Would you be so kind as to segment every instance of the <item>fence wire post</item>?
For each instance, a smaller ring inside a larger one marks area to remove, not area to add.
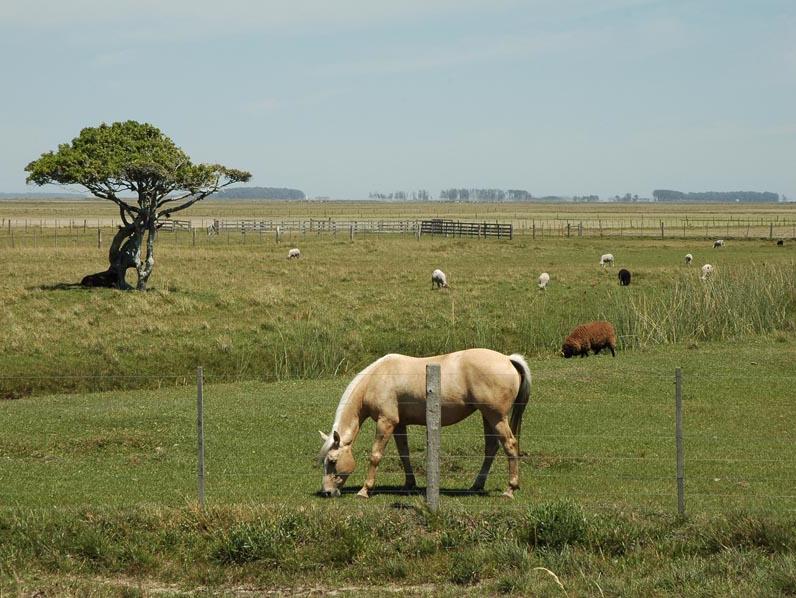
[[[426,502],[429,509],[433,512],[438,510],[440,487],[440,466],[439,462],[440,440],[441,412],[440,398],[441,394],[441,373],[439,364],[427,364],[426,369],[426,414],[427,448],[426,471],[427,477]]]
[[[681,368],[675,368],[675,425],[676,455],[677,502],[678,514],[685,517],[684,471],[683,431],[682,426],[682,375]]]
[[[201,509],[205,510],[205,479],[204,456],[204,436],[203,413],[203,368],[199,366],[196,373],[197,379],[197,437],[198,441],[197,448],[197,470],[198,492],[199,504]]]

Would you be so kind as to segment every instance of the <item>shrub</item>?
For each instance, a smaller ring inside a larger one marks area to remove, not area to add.
[[[532,508],[528,513],[519,533],[520,540],[535,548],[548,548],[554,550],[560,550],[567,546],[582,543],[587,539],[587,522],[582,510],[576,503],[567,500],[550,503],[546,503]]]

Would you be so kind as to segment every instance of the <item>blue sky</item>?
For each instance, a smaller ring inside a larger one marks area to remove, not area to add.
[[[524,188],[535,194],[599,194],[602,198],[628,192],[648,197],[653,189],[775,191],[796,198],[796,8],[794,0],[525,0],[404,0],[397,2],[338,0],[174,0],[3,0],[0,13],[0,191],[34,191],[24,183],[26,163],[78,134],[82,127],[131,118],[157,125],[196,160],[251,170],[255,185],[298,187],[311,196],[362,199],[371,191],[427,189],[435,196],[446,186]]]

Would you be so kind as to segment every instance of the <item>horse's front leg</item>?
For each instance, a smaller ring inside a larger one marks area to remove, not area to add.
[[[404,471],[405,475],[405,479],[404,490],[414,490],[416,487],[416,481],[412,467],[409,454],[409,447],[407,433],[407,429],[405,425],[399,424],[395,427],[394,434],[395,442]]]
[[[369,468],[366,480],[362,488],[358,493],[359,497],[368,498],[370,492],[375,485],[375,477],[377,468],[383,456],[384,451],[389,440],[394,430],[395,424],[383,417],[380,417],[377,422],[377,428],[375,440],[372,449]]]

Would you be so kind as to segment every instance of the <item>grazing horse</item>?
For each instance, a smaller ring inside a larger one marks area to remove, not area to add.
[[[351,381],[340,399],[331,433],[320,435],[325,440],[317,459],[323,464],[322,494],[328,497],[340,495],[340,489],[355,468],[352,446],[364,421],[371,417],[376,423],[376,433],[366,479],[358,495],[367,498],[374,487],[376,471],[390,437],[394,435],[405,476],[405,489],[415,488],[415,478],[410,461],[406,426],[426,424],[426,364],[439,364],[441,373],[441,422],[443,426],[458,423],[476,411],[482,414],[486,456],[471,489],[478,492],[483,489],[500,441],[507,455],[509,467],[509,488],[503,493],[510,498],[519,487],[518,463],[519,453],[519,438],[522,416],[530,396],[531,373],[523,357],[518,354],[507,356],[489,349],[475,348],[438,356],[418,358],[395,354],[388,354],[369,365]]]

